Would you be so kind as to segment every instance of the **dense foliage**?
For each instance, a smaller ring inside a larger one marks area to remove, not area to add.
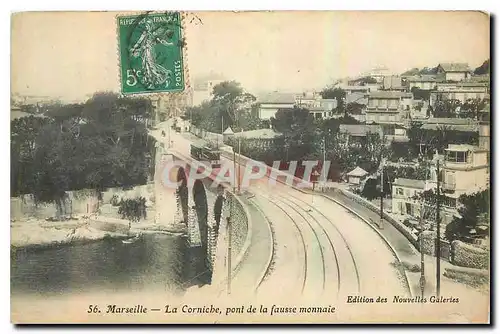
[[[99,191],[105,188],[121,186],[126,187],[146,183],[148,176],[152,171],[150,161],[154,153],[155,143],[153,138],[148,135],[147,128],[152,108],[149,100],[124,97],[111,93],[98,93],[83,104],[60,105],[48,110],[43,117],[31,116],[16,119],[11,122],[11,197],[23,194],[32,194],[37,202],[59,202],[67,191],[81,189],[95,189]]]
[[[480,75],[489,74],[490,72],[490,59],[488,59],[484,61],[482,65],[478,67],[474,70],[474,74],[476,75]]]
[[[210,132],[219,133],[230,127],[236,132],[242,130],[246,131],[269,127],[266,123],[261,121],[256,113],[258,106],[255,102],[256,98],[252,95],[244,91],[240,84],[234,81],[226,81],[213,86],[212,99],[209,101],[204,101],[201,105],[188,108],[185,118],[192,120],[193,125]]]
[[[489,234],[490,189],[488,189],[468,195],[464,194],[459,197],[460,208],[458,209],[460,217],[455,217],[451,223],[447,225],[446,232],[445,232],[447,239],[451,241],[456,240],[461,240],[465,241],[473,235],[484,236]],[[474,233],[470,233],[474,229]]]
[[[125,199],[120,201],[118,210],[118,214],[121,215],[122,219],[126,219],[130,222],[139,222],[141,218],[146,220],[146,199],[143,197],[139,197],[132,199]]]

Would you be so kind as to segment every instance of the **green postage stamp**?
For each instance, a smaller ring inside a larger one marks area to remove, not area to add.
[[[135,15],[117,17],[119,52],[120,59],[121,89],[123,94],[133,94],[183,91],[185,86],[184,77],[183,50],[184,42],[182,34],[181,16],[179,12],[167,12],[165,13],[147,13]]]

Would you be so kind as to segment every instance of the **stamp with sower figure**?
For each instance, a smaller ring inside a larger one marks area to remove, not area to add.
[[[121,90],[123,94],[133,94],[167,92],[179,92],[185,89],[183,54],[184,41],[182,34],[181,16],[179,12],[153,13],[148,12],[143,14],[117,17],[119,46],[121,81]]]

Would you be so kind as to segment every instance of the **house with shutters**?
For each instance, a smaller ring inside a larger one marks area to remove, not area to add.
[[[378,91],[374,92],[371,92],[368,97],[368,103],[365,111],[366,113],[366,123],[400,123],[407,113],[409,113],[413,102],[413,97],[412,93],[409,93],[397,91]]]

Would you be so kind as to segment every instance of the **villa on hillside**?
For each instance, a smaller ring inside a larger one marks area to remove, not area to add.
[[[406,80],[408,87],[410,91],[415,87],[422,90],[431,90],[436,88],[436,83],[440,81],[442,81],[435,75],[420,75],[416,76],[412,76],[407,78]]]
[[[410,93],[395,91],[378,91],[376,92],[371,92],[368,97],[368,104],[366,108],[366,119],[367,123],[400,123],[406,111],[409,112],[412,105],[413,95]]]
[[[463,103],[470,99],[484,99],[489,93],[489,84],[482,82],[472,82],[449,83],[444,82],[436,84],[436,90],[430,93],[430,105],[434,106],[436,102],[440,99],[458,100]]]
[[[266,95],[258,99],[259,106],[258,111],[258,118],[262,120],[270,120],[273,116],[274,118],[279,109],[289,109],[293,108],[296,104],[296,94],[284,93],[273,92]]]
[[[440,63],[437,67],[437,74],[442,77],[446,81],[462,81],[467,79],[471,77],[471,72],[469,67],[467,63]]]

